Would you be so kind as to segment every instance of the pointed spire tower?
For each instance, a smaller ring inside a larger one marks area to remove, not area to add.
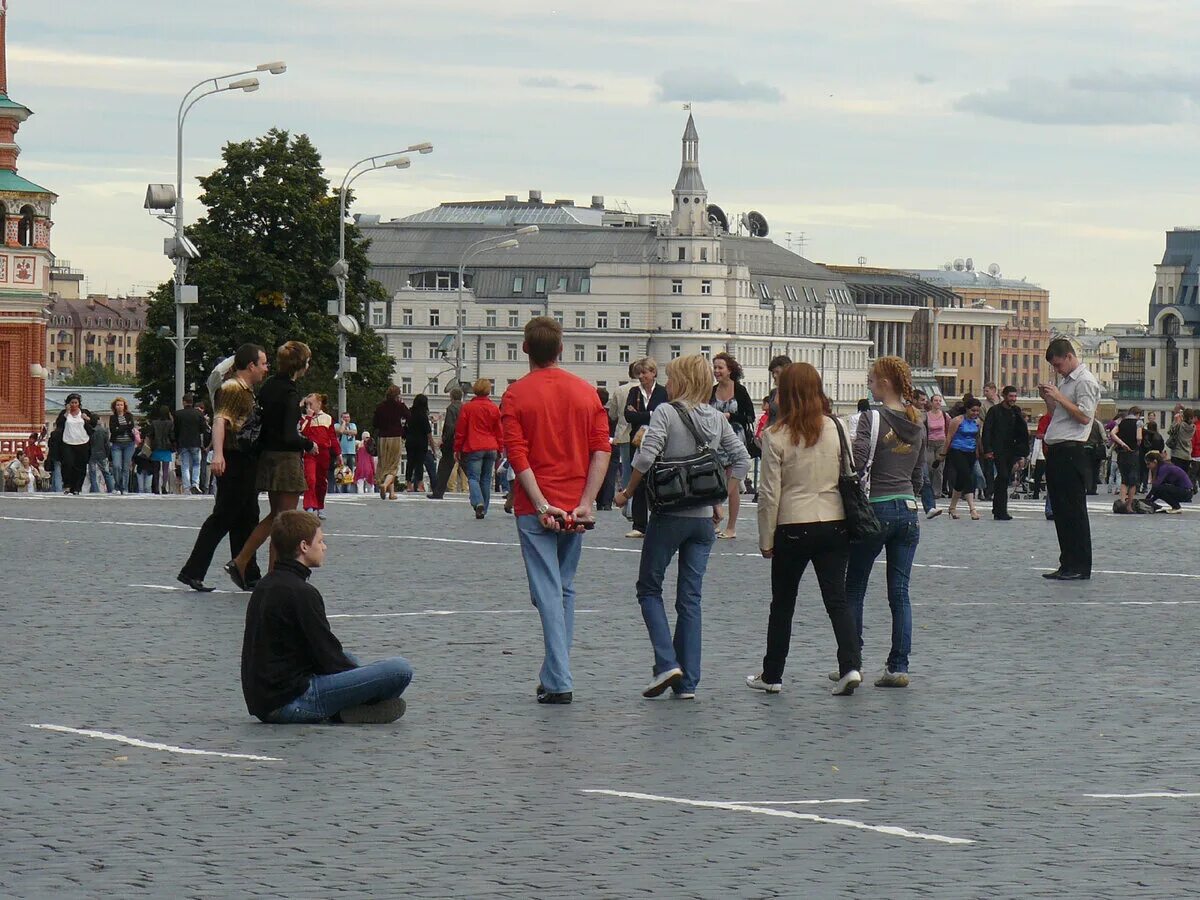
[[[675,235],[700,236],[710,233],[707,218],[707,193],[699,168],[699,136],[690,111],[682,139],[682,158],[681,167],[673,193],[672,227]]]

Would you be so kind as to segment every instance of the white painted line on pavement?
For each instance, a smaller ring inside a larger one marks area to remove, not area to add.
[[[974,840],[944,836],[936,834],[912,831],[903,827],[874,825],[850,819],[824,817],[809,813],[803,813],[761,806],[669,797],[642,793],[597,789],[581,791],[587,793],[629,799],[671,803],[688,806],[750,813],[846,827],[885,834],[893,836],[956,845],[974,845]]]
[[[1083,794],[1084,797],[1098,799],[1200,799],[1200,793],[1190,792],[1179,792],[1162,791],[1158,792],[1149,792],[1122,794],[1112,793],[1090,794]]]
[[[532,605],[526,609],[480,610],[430,610],[387,613],[327,614],[327,618],[377,618],[400,617],[435,616],[523,614],[528,612],[537,613]],[[594,613],[598,611],[594,609],[576,609],[575,613]]]
[[[867,799],[857,798],[836,798],[832,799],[777,801],[719,801],[723,803],[738,806],[780,806],[803,805],[850,804],[860,804],[872,802]]]
[[[196,755],[235,759],[244,759],[254,761],[284,761],[279,758],[266,756],[218,751],[201,750],[147,741],[119,734],[89,729],[81,729],[53,724],[28,724],[31,728],[78,735],[121,743],[140,748],[189,755]]]

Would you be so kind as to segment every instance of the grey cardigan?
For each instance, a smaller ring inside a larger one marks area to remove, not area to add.
[[[632,462],[632,467],[645,474],[661,454],[669,458],[689,455],[697,449],[696,442],[672,404],[662,404],[654,409],[640,447]],[[739,483],[744,479],[750,467],[750,457],[743,442],[735,433],[723,414],[711,406],[701,405],[690,410],[692,421],[697,430],[717,453],[721,460],[729,469],[729,478],[736,478]],[[712,513],[712,507],[699,507],[671,513],[679,516],[708,518]]]

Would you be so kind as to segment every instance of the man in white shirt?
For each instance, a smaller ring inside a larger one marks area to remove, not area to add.
[[[1086,497],[1090,465],[1086,446],[1101,393],[1097,379],[1076,356],[1068,339],[1056,337],[1048,346],[1045,357],[1060,378],[1058,385],[1040,384],[1039,389],[1051,418],[1044,440],[1048,494],[1060,546],[1060,568],[1042,576],[1051,580],[1086,580],[1091,577],[1092,551]]]

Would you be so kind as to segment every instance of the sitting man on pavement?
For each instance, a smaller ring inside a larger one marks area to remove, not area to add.
[[[312,569],[322,566],[327,548],[318,516],[294,510],[278,514],[270,534],[276,561],[274,569],[258,583],[248,603],[241,664],[242,688],[249,712],[268,724],[316,723],[328,720],[350,724],[385,724],[403,716],[406,703],[400,696],[412,680],[412,667],[400,656],[361,666],[353,656],[345,652],[328,624],[322,596],[308,581]]]

